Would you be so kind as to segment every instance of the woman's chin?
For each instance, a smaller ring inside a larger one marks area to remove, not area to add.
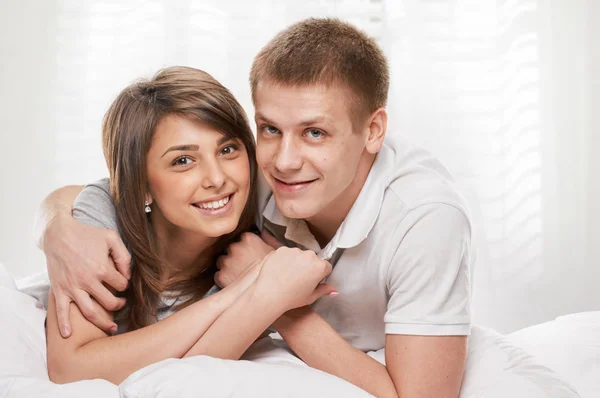
[[[211,223],[212,225],[207,226],[208,228],[205,227],[202,232],[208,237],[213,238],[219,238],[230,233],[234,232],[237,227],[238,223],[228,222],[214,222],[216,223]]]

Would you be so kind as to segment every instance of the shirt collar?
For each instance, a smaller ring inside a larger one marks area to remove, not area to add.
[[[373,227],[381,209],[385,191],[391,180],[391,172],[393,168],[395,151],[384,143],[372,166],[366,181],[350,211],[331,241],[323,250],[326,258],[332,255],[335,250],[339,248],[345,249],[357,246],[366,238]],[[264,218],[272,223],[286,228],[285,238],[303,245],[308,249],[321,249],[309,230],[304,220],[290,219],[282,215],[279,211],[272,196],[271,196],[262,214]]]

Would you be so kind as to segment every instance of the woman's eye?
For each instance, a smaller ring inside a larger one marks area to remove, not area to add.
[[[186,156],[185,156],[175,159],[175,161],[173,163],[174,166],[186,166],[192,163],[192,159]]]
[[[237,148],[233,145],[228,145],[222,149],[221,152],[222,155],[228,155],[234,153]]]
[[[280,131],[278,129],[272,126],[271,126],[268,125],[264,127],[264,131],[265,131],[269,134],[276,134]]]
[[[311,129],[307,131],[307,135],[311,138],[315,138],[316,139],[321,138],[325,135],[324,134],[322,131],[314,129]]]

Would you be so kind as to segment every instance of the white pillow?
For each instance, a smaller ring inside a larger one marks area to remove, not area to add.
[[[253,360],[243,360],[237,361],[217,359],[205,356],[198,356],[189,358],[165,360],[140,370],[129,377],[119,386],[122,398],[161,397],[195,398],[199,395],[214,398],[234,398],[241,397],[272,398],[285,397],[291,398],[326,397],[362,398],[372,396],[357,387],[339,378],[309,367],[294,356],[278,342],[267,337],[254,344],[244,358]]]
[[[49,398],[82,397],[95,397],[118,398],[118,387],[104,380],[85,381],[63,385],[57,385],[49,381],[46,364],[46,341],[44,324],[46,313],[41,304],[34,298],[17,290],[11,277],[9,281],[5,278],[8,274],[2,265],[0,265],[0,324],[2,328],[2,334],[0,338],[0,398],[18,398],[45,397]]]
[[[550,369],[538,363],[535,358],[517,346],[511,343],[508,338],[490,329],[474,326],[469,341],[467,364],[460,397],[465,398],[569,398],[580,397],[574,388],[560,376]]]
[[[338,378],[307,367],[278,343],[262,339],[245,358],[253,361],[227,361],[206,357],[196,357],[183,360],[167,360],[145,368],[133,374],[121,384],[120,390],[124,397],[154,396],[159,397],[196,397],[199,392],[212,397],[224,396],[265,397],[271,396],[306,397],[332,396],[359,397],[369,396],[366,392]],[[46,314],[37,300],[15,289],[5,270],[0,265],[0,324],[3,328],[0,349],[0,397],[28,398],[37,396],[52,397],[119,397],[117,387],[105,380],[85,381],[59,386],[50,382],[47,375],[44,321]],[[573,398],[578,396],[572,387],[551,370],[541,365],[505,337],[491,330],[474,326],[470,339],[467,366],[460,398],[521,398]],[[382,350],[371,355],[383,362],[385,356]]]
[[[13,279],[3,265],[0,262],[0,287],[4,286],[5,287],[15,289],[16,287],[15,283]]]
[[[508,336],[514,344],[520,346],[535,356],[537,360],[565,377],[578,391],[585,398],[599,397],[600,391],[600,311],[595,311],[568,315],[559,317],[556,320],[529,327],[513,333]]]
[[[495,331],[490,329],[474,325],[468,343],[468,351],[466,367],[460,394],[460,398],[574,398],[579,396],[573,387],[566,382],[562,377],[546,367],[540,365],[536,359],[517,346],[511,343],[509,339]],[[379,350],[368,354],[385,365],[385,350]]]
[[[206,357],[197,357],[181,360],[170,360],[161,362],[136,372],[121,384],[120,390],[123,397],[134,398],[151,395],[162,396],[195,397],[199,390],[211,397],[278,397],[332,396],[357,397],[365,396],[365,392],[339,379],[307,367],[276,342],[261,340],[248,357],[251,361],[224,361]],[[512,344],[508,338],[490,329],[474,326],[470,337],[467,363],[460,398],[576,398],[580,397],[573,387],[552,370],[540,364],[522,349]],[[369,354],[384,364],[384,349]]]
[[[118,387],[104,380],[87,380],[61,385],[55,384],[48,380],[44,380],[30,377],[18,377],[16,378],[0,378],[0,397],[5,398],[35,398],[39,397],[50,398],[119,398],[119,394]]]
[[[11,377],[33,377],[48,380],[46,365],[46,348],[44,324],[46,313],[34,298],[22,293],[15,288],[0,286],[0,323],[2,327],[2,336],[0,340],[0,378]]]

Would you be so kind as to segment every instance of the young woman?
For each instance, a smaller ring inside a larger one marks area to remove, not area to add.
[[[256,189],[255,145],[244,111],[229,91],[206,73],[192,68],[174,67],[161,70],[153,79],[132,84],[122,91],[105,115],[102,131],[103,149],[111,179],[86,186],[74,204],[73,214],[80,222],[117,230],[131,253],[131,280],[124,294],[126,301],[124,309],[108,314],[118,327],[109,335],[89,322],[76,304],[70,307],[71,338],[64,339],[59,330],[54,296],[50,293],[47,323],[48,370],[51,381],[61,383],[87,379],[102,378],[117,384],[138,369],[161,360],[201,354],[237,360],[249,346],[276,319],[287,310],[310,304],[319,297],[333,291],[332,287],[318,284],[331,270],[329,263],[318,259],[314,253],[284,248],[279,249],[251,268],[223,290],[207,295],[213,284],[215,257],[234,239],[253,225]]]

